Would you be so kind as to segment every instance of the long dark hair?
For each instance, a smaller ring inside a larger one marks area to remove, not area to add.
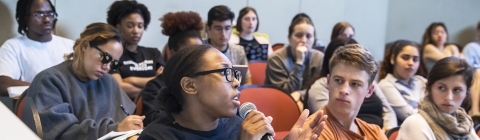
[[[420,52],[419,44],[411,41],[405,40],[398,40],[393,43],[387,45],[384,56],[383,60],[381,63],[380,68],[378,73],[379,75],[379,79],[381,79],[385,78],[387,74],[392,73],[393,73],[394,69],[394,64],[391,64],[390,61],[393,58],[395,60],[400,52],[402,51],[404,47],[408,46],[412,46],[414,47]]]
[[[333,40],[338,37],[339,37],[339,35],[343,33],[348,27],[352,28],[353,31],[355,31],[354,27],[349,23],[347,22],[339,22],[336,24],[335,25],[332,30],[331,36],[331,40]]]

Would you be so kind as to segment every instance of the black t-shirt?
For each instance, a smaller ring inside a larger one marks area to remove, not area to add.
[[[257,40],[254,38],[251,40],[246,40],[241,37],[239,37],[240,41],[239,40],[239,45],[243,46],[248,61],[254,60],[265,61],[268,59],[268,45],[266,44],[259,44]]]
[[[239,139],[240,132],[242,119],[238,116],[227,118],[220,118],[218,126],[214,130],[208,131],[200,131],[194,130],[180,126],[178,123],[174,123],[174,120],[172,116],[168,116],[151,123],[144,129],[138,139],[139,140],[234,140]]]
[[[375,124],[379,126],[381,129],[383,126],[383,117],[382,119],[383,113],[383,104],[380,98],[374,93],[368,98],[365,98],[364,102],[363,102],[357,115],[357,118],[359,118],[364,121],[371,124]]]
[[[165,65],[165,63],[162,56],[160,52],[157,48],[149,48],[138,46],[137,51],[137,53],[130,52],[128,49],[124,49],[124,51],[119,61],[122,65],[119,69],[113,69],[109,72],[112,73],[119,73],[123,79],[131,76],[140,77],[150,77],[155,76],[158,68]]]

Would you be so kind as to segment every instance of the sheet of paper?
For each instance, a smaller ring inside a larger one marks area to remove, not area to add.
[[[99,138],[98,140],[109,140],[115,138],[115,140],[118,138],[116,137],[121,138],[120,136],[132,134],[137,134],[142,132],[144,130],[129,130],[131,131],[122,132],[118,132],[112,131],[109,133]]]
[[[8,87],[7,90],[9,94],[9,97],[12,98],[17,98],[27,89],[28,89],[29,86],[11,86],[13,87]]]

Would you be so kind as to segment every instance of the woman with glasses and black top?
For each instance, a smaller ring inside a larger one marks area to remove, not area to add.
[[[236,70],[232,69],[232,64],[226,56],[216,49],[208,45],[200,45],[198,46],[181,48],[171,57],[167,63],[163,74],[167,86],[160,91],[158,98],[161,108],[166,111],[169,115],[151,123],[144,129],[139,138],[140,140],[159,139],[166,139],[170,140],[183,139],[259,139],[267,133],[274,135],[274,131],[271,125],[272,118],[264,116],[260,111],[253,110],[243,119],[236,115],[238,107],[240,106],[238,88],[240,84],[241,72]],[[307,119],[308,111],[304,111],[301,118],[295,125],[290,134],[290,139],[296,139],[300,137],[305,137],[309,139],[315,139],[323,128],[322,122],[327,118],[320,112]],[[306,118],[308,125],[303,125]]]
[[[124,50],[122,55],[118,61],[123,65],[118,69],[113,69],[110,72],[122,88],[131,99],[135,99],[149,80],[153,79],[163,71],[164,60],[160,52],[157,48],[150,48],[141,46],[138,44],[144,32],[148,27],[150,20],[150,13],[146,6],[135,1],[115,1],[110,7],[108,13],[107,22],[111,25],[115,27],[120,31],[125,42]]]
[[[142,116],[130,115],[136,107],[108,72],[109,70],[117,68],[119,65],[118,60],[122,54],[123,50],[123,40],[119,31],[112,26],[104,23],[94,23],[89,25],[80,35],[80,39],[77,39],[73,48],[74,53],[70,54],[63,63],[47,69],[39,73],[34,79],[30,87],[27,91],[27,97],[31,97],[37,107],[41,120],[44,136],[42,139],[96,139],[112,131],[126,131],[130,130],[143,129]]]

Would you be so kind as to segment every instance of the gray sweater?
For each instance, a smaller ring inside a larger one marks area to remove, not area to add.
[[[40,72],[34,79],[27,92],[27,96],[32,98],[39,112],[44,134],[44,139],[48,140],[53,139],[97,139],[111,131],[116,131],[118,123],[124,119],[127,115],[121,110],[120,105],[123,105],[130,114],[136,109],[134,104],[119,86],[112,76],[108,74],[96,80],[92,80],[85,82],[80,81],[74,74],[72,68],[72,61],[65,61],[65,62]]]
[[[273,85],[282,89],[289,94],[293,92],[306,89],[305,84],[315,73],[320,73],[322,64],[324,54],[318,50],[312,49],[308,51],[306,59],[303,65],[295,64],[295,58],[292,51],[290,45],[274,52],[270,57],[267,62],[265,85]]]

